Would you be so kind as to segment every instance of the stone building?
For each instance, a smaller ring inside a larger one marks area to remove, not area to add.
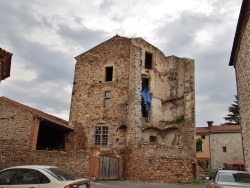
[[[197,162],[200,165],[207,168],[213,168],[218,167],[222,168],[226,166],[227,163],[234,162],[243,162],[243,153],[241,133],[241,129],[240,125],[212,125],[213,121],[209,121],[207,127],[196,127],[196,140],[198,139],[202,140],[202,147],[198,149],[196,154]],[[195,147],[198,148],[200,147]]]
[[[0,48],[0,82],[5,79],[9,77],[10,77],[11,63],[12,56],[13,54],[4,50],[5,49]]]
[[[166,56],[157,48],[141,38],[127,38],[116,35],[110,39],[83,53],[76,57],[75,73],[73,86],[69,121],[69,125],[75,130],[69,135],[65,150],[72,151],[86,151],[90,152],[89,165],[89,178],[114,179],[123,178],[133,180],[152,182],[164,182],[173,183],[191,180],[196,177],[195,144],[195,107],[194,60],[186,58],[179,58],[175,56]]]
[[[73,131],[73,128],[68,126],[68,122],[64,120],[45,113],[41,111],[12,100],[6,97],[0,97],[0,154],[0,169],[17,165],[23,165],[38,164],[59,166],[73,171],[79,175],[87,177],[88,174],[86,166],[88,166],[88,160],[87,162],[88,154],[85,152],[66,152],[65,146],[67,141],[68,134]]]
[[[233,44],[232,51],[229,64],[230,66],[234,66],[235,70],[237,89],[239,104],[240,117],[242,132],[243,151],[244,155],[245,165],[247,171],[250,171],[250,150],[248,149],[250,146],[250,127],[249,129],[250,121],[249,117],[250,115],[250,84],[249,86],[250,80],[250,73],[249,75],[250,69],[250,21],[249,17],[250,13],[249,11],[250,7],[250,0],[243,0],[241,8],[237,26]]]

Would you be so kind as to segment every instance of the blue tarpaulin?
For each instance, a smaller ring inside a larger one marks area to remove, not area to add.
[[[141,95],[143,102],[142,110],[144,118],[145,117],[149,117],[150,107],[152,103],[151,96],[150,92],[148,91],[147,87],[143,87],[141,94]]]

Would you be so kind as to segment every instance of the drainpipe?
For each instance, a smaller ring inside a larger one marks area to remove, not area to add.
[[[210,160],[209,158],[210,162],[209,160],[210,165],[210,169],[212,167],[211,162],[211,138],[210,140],[211,134],[211,130],[213,123],[213,121],[207,121],[208,126],[209,130],[209,134],[208,132],[209,136],[209,150]]]

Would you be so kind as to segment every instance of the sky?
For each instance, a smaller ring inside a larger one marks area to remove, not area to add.
[[[228,66],[234,38],[242,0],[110,0],[10,0],[0,0],[0,47],[12,53],[11,76],[0,83],[0,95],[58,117],[68,120],[76,59],[73,58],[118,34],[123,37],[134,38],[140,37],[158,48],[167,56],[172,55],[194,59],[195,63],[195,83],[196,123],[197,127],[207,126],[207,121],[213,121],[215,126],[225,123],[224,117],[229,113],[228,108],[233,102],[237,93],[234,67]]]

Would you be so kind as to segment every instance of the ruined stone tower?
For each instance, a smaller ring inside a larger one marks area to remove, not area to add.
[[[126,38],[117,35],[76,57],[75,75],[74,79],[70,112],[69,125],[74,126],[74,131],[68,138],[67,149],[74,151],[89,151],[89,176],[104,179],[110,179],[123,178],[143,181],[162,182],[183,182],[194,178],[195,174],[195,100],[194,77],[194,60],[172,56],[167,57],[158,49],[141,38]],[[149,98],[145,113],[145,99],[141,93],[145,87]],[[111,173],[107,171],[112,168]]]

